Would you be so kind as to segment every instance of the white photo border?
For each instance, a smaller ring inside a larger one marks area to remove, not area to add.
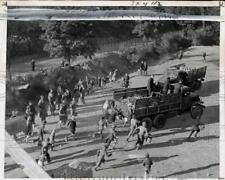
[[[59,6],[107,6],[136,6],[140,7],[149,6],[157,6],[159,5],[167,7],[171,6],[184,7],[220,7],[220,18],[223,18],[220,22],[220,69],[219,73],[220,81],[219,95],[220,109],[220,146],[220,170],[218,179],[225,179],[225,1],[65,1],[29,1],[19,1],[7,0],[9,1],[0,2],[0,14],[6,14],[7,8],[12,6],[35,7],[50,6],[48,7]],[[7,46],[6,48],[7,40],[7,18],[0,18],[0,147],[1,145],[0,152],[0,178],[4,178],[4,170],[5,138],[5,104],[6,82],[5,83],[6,76],[6,54]]]

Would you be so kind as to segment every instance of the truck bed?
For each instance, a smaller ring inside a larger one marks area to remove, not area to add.
[[[119,101],[117,100],[125,99],[129,97],[138,96],[146,97],[148,95],[148,91],[146,85],[145,87],[131,88],[123,88],[116,90],[113,92],[113,96],[114,100]]]
[[[135,105],[134,112],[137,118],[149,116],[156,114],[169,112],[173,111],[177,111],[181,109],[181,104],[182,99],[181,94],[170,94],[160,97],[147,97],[138,99],[135,101]]]

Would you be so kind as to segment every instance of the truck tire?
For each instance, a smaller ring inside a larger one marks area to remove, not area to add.
[[[146,122],[146,127],[148,131],[151,131],[152,127],[152,123],[153,125],[152,120],[150,117],[144,117],[142,120],[142,122]]]
[[[160,114],[156,115],[153,121],[153,125],[156,129],[160,129],[164,127],[166,122],[166,118],[164,114]]]
[[[195,119],[198,117],[196,116],[200,116],[201,117],[203,113],[204,109],[205,108],[198,104],[193,103],[195,104],[192,104],[190,112],[192,118]]]

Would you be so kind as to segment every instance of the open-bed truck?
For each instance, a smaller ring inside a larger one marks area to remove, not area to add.
[[[149,127],[154,127],[157,129],[163,128],[166,122],[167,118],[172,117],[172,116],[186,112],[190,112],[191,118],[195,118],[202,115],[204,107],[203,103],[200,98],[197,94],[189,91],[181,93],[164,95],[152,97],[140,97],[136,96],[136,93],[146,94],[148,92],[142,89],[139,93],[138,88],[135,88],[135,93],[130,102],[121,99],[125,95],[122,93],[119,99],[118,91],[114,92],[114,99],[118,108],[121,109],[124,115],[128,117],[129,108],[130,108],[128,104],[132,104],[133,113],[134,113],[137,119],[141,121],[145,121]],[[131,96],[131,90],[130,93]]]

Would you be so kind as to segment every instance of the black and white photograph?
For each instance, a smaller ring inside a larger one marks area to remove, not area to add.
[[[46,178],[175,178],[218,178],[220,162],[219,151],[219,140],[220,136],[219,125],[220,116],[219,111],[219,76],[220,62],[219,58],[220,30],[220,23],[206,18],[220,16],[220,7],[119,7],[8,7],[7,36],[6,88],[4,178],[27,178],[31,177]],[[124,20],[124,14],[161,16],[159,20],[138,19]],[[194,15],[200,19],[178,20],[172,17]],[[114,20],[115,14],[122,17]],[[163,20],[163,17],[172,19]]]

